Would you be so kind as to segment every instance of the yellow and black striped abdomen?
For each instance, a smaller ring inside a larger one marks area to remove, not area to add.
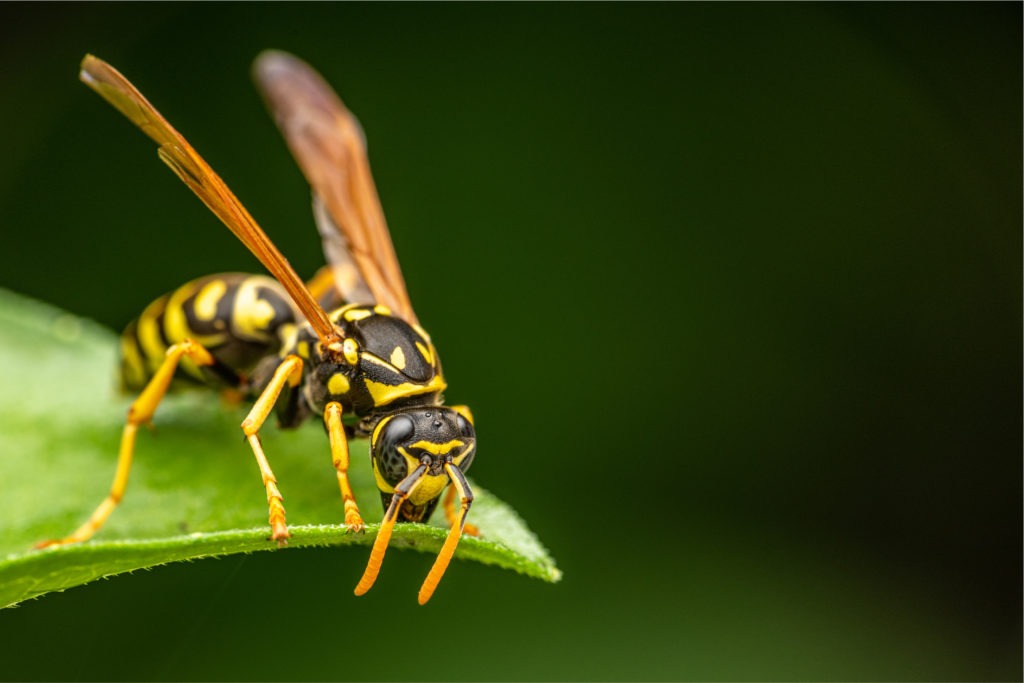
[[[266,276],[227,272],[194,280],[155,300],[123,332],[121,338],[121,378],[124,389],[137,390],[142,389],[162,362],[168,347],[189,337],[206,348],[218,362],[213,366],[200,368],[188,359],[182,361],[175,376],[211,386],[237,386],[248,371],[263,358],[278,351],[282,345],[282,332],[296,321],[297,315],[286,293],[276,280]]]

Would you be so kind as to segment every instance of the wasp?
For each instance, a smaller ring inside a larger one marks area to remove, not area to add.
[[[323,421],[343,503],[345,528],[362,533],[366,526],[349,482],[349,438],[369,438],[372,469],[385,512],[355,595],[363,595],[376,581],[394,526],[398,521],[426,522],[442,498],[451,529],[417,596],[421,605],[430,599],[451,560],[462,533],[477,533],[466,520],[474,496],[464,474],[474,460],[477,438],[468,407],[443,405],[445,382],[438,353],[412,308],[369,166],[364,135],[357,120],[319,74],[298,58],[278,50],[260,53],[253,67],[254,79],[312,191],[314,215],[328,264],[308,284],[303,281],[230,189],[194,149],[123,75],[103,60],[87,54],[81,64],[80,78],[158,144],[158,155],[259,260],[271,275],[219,274],[197,279],[154,301],[122,334],[120,374],[124,388],[140,391],[129,410],[121,438],[118,461],[110,491],[84,524],[65,538],[41,542],[38,547],[87,541],[99,530],[125,494],[139,426],[149,424],[164,395],[184,382],[229,391],[253,401],[241,427],[262,475],[269,511],[270,539],[283,546],[289,537],[282,494],[258,435],[272,412],[282,428],[294,428],[312,416]]]

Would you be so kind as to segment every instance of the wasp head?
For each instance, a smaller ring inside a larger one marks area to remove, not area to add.
[[[475,456],[476,436],[468,411],[442,406],[430,406],[404,409],[383,418],[376,426],[371,437],[371,455],[374,473],[385,508],[389,506],[397,486],[420,469],[415,488],[404,503],[400,512],[403,519],[410,521],[426,521],[436,505],[440,494],[449,481],[446,465],[451,465],[464,472],[469,468]]]

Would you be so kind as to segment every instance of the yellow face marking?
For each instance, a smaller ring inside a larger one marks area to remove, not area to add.
[[[219,303],[227,291],[227,285],[223,280],[217,279],[206,284],[199,292],[194,299],[193,308],[196,318],[202,321],[212,321],[217,315],[217,309]]]
[[[434,355],[431,349],[422,344],[420,341],[416,341],[415,344],[418,350],[423,357],[430,366],[434,367]]]
[[[420,483],[409,498],[409,502],[414,505],[422,505],[437,497],[448,483],[449,479],[447,475],[427,475],[422,478]],[[374,477],[379,490],[384,493],[393,493],[395,488],[385,480],[379,471],[377,462],[373,461],[373,468]],[[406,457],[410,473],[420,465],[418,461],[403,453]]]
[[[382,406],[400,398],[443,391],[447,386],[440,375],[436,375],[428,384],[421,384],[404,383],[399,385],[389,385],[368,380],[364,380],[366,387],[374,401],[374,406]]]
[[[393,493],[395,488],[387,482],[380,473],[375,459],[372,463],[373,471],[376,483],[379,490],[384,493]]]
[[[395,366],[397,369],[401,370],[405,369],[406,361],[404,353],[400,346],[396,346],[391,354],[390,359],[391,364]]]
[[[346,362],[350,365],[354,366],[359,362],[358,345],[353,338],[345,338],[342,349]]]
[[[455,448],[461,447],[465,445],[462,441],[455,439],[441,444],[425,441],[419,441],[410,445],[410,448],[417,448],[435,455],[445,455]]]
[[[461,454],[453,458],[453,464],[457,467],[461,467],[462,462],[475,450],[475,444],[472,444]]]
[[[349,391],[350,385],[348,378],[343,373],[336,373],[329,378],[327,385],[328,391],[333,395],[341,395],[345,394]]]
[[[371,437],[371,448],[376,446],[377,440],[380,433],[383,428],[394,416],[390,415],[381,420],[376,426],[373,431]]]
[[[427,475],[423,477],[419,486],[408,499],[414,505],[422,505],[436,498],[443,490],[449,482],[449,477],[445,474],[439,475]]]
[[[438,496],[447,484],[449,479],[445,473],[440,475],[425,475],[421,480],[417,488],[407,500],[414,505],[422,505],[432,500]],[[407,466],[409,472],[412,472],[420,464],[418,459],[410,455],[404,447],[398,447],[398,452],[405,458]]]

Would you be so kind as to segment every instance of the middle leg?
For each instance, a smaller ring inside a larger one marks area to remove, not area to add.
[[[349,532],[361,532],[365,531],[365,525],[358,508],[348,477],[348,470],[350,461],[348,444],[341,418],[342,414],[342,406],[337,402],[329,402],[325,409],[324,421],[328,431],[333,463],[335,468],[344,505],[345,519],[345,524]]]

